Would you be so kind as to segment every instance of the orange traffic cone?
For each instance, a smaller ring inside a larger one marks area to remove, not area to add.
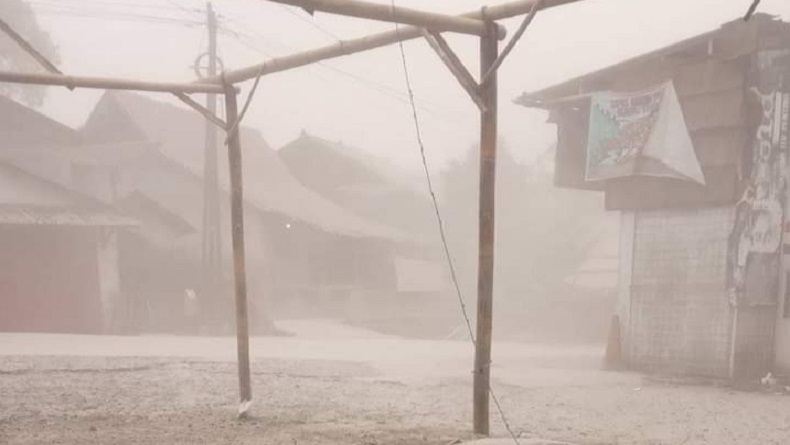
[[[613,314],[608,335],[607,345],[605,354],[604,367],[608,370],[618,370],[623,368],[622,353],[620,337],[620,326],[619,317]]]

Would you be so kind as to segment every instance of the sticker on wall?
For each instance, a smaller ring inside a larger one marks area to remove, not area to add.
[[[771,254],[778,255],[783,237],[783,230],[785,226],[784,203],[786,199],[787,180],[786,176],[788,141],[788,122],[790,118],[790,95],[777,91],[769,93],[762,93],[753,88],[752,93],[756,95],[760,103],[762,112],[760,124],[755,133],[751,175],[746,181],[746,189],[736,208],[736,220],[731,238],[734,242],[732,249],[734,263],[730,273],[734,290],[739,291],[743,289],[748,261],[751,254]]]

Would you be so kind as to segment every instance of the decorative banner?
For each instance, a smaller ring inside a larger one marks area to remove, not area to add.
[[[587,150],[586,181],[593,181],[641,175],[674,178],[693,181],[705,185],[705,179],[694,149],[673,84],[669,82],[657,88],[637,93],[600,93],[593,96],[591,102]]]

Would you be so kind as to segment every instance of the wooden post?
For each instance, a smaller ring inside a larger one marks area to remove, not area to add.
[[[239,417],[244,418],[252,401],[252,391],[250,377],[249,346],[245,253],[244,236],[242,157],[238,125],[234,127],[228,135],[228,153],[231,190],[231,218],[235,292],[238,370],[240,397]],[[225,95],[226,120],[230,125],[238,120],[238,109],[236,93],[231,84],[226,84]]]
[[[494,267],[495,211],[496,164],[497,144],[497,74],[494,70],[481,92],[485,108],[481,113],[480,158],[478,284],[476,343],[473,386],[473,429],[475,434],[489,435],[489,401],[492,328],[493,279]],[[495,62],[498,55],[498,40],[493,32],[488,36],[480,38],[480,72],[483,77]]]
[[[216,321],[213,317],[222,306],[222,299],[218,297],[224,293],[225,289],[222,285],[222,242],[220,216],[220,198],[218,174],[218,143],[216,126],[207,121],[205,127],[204,160],[203,167],[204,175],[202,260],[203,272],[202,294],[200,299],[201,317],[202,322],[212,324]],[[217,76],[217,19],[211,3],[207,3],[208,58],[207,77]],[[215,94],[208,93],[206,97],[206,109],[210,115],[216,115],[217,105],[217,98]],[[201,71],[198,65],[195,70]]]

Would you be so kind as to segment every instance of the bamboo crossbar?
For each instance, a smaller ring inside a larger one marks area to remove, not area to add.
[[[177,83],[142,81],[126,79],[79,76],[64,75],[48,73],[24,73],[0,71],[0,82],[54,86],[61,86],[73,88],[103,89],[179,93],[223,93],[222,85],[210,83]]]
[[[258,64],[243,68],[225,72],[225,79],[232,83],[244,82],[261,74],[265,75],[296,68],[329,59],[386,46],[397,42],[410,40],[422,37],[422,27],[407,25],[395,30],[374,34],[359,38],[342,41],[333,44],[299,53],[271,59]],[[490,20],[499,20],[529,13],[538,0],[520,0],[490,7],[459,15],[463,17]],[[583,0],[544,0],[541,10],[578,2]],[[221,79],[217,76],[201,80],[204,82],[220,83]]]
[[[372,3],[359,0],[267,0],[278,3],[301,7],[311,11],[319,11],[346,16],[424,27],[433,31],[446,31],[483,36],[488,33],[485,22],[481,19],[443,14],[384,4]],[[498,35],[500,39],[505,37],[506,31],[504,27],[498,26]]]

